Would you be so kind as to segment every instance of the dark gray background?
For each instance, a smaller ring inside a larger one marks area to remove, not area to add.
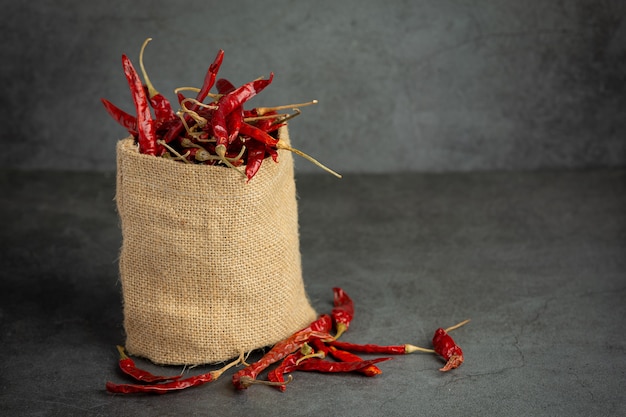
[[[107,116],[99,100],[103,96],[129,111],[133,107],[120,64],[122,52],[137,63],[139,47],[146,37],[153,37],[144,60],[155,86],[172,100],[174,87],[200,84],[206,69],[220,47],[227,53],[220,74],[239,84],[275,71],[275,82],[254,101],[254,105],[270,105],[319,99],[320,105],[308,109],[290,125],[294,144],[341,172],[377,172],[609,167],[623,166],[626,161],[626,27],[624,23],[626,4],[623,0],[524,1],[510,0],[312,1],[132,1],[110,0],[101,2],[36,0],[25,2],[2,2],[0,77],[3,82],[0,109],[3,119],[1,165],[16,168],[113,170],[115,166],[114,143],[126,133]],[[299,172],[317,172],[317,168],[298,159]]]

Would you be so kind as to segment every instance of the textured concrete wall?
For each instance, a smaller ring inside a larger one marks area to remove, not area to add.
[[[174,87],[200,84],[206,68],[220,47],[226,52],[221,74],[239,84],[275,71],[275,82],[253,102],[259,106],[319,99],[320,105],[308,109],[290,125],[294,144],[341,172],[430,171],[616,166],[626,164],[626,3],[622,0],[523,1],[507,0],[473,0],[215,1],[111,0],[95,2],[79,0],[52,1],[34,0],[2,4],[0,68],[3,90],[0,94],[2,165],[27,168],[114,169],[114,142],[125,133],[104,112],[99,97],[105,97],[130,111],[132,104],[119,62],[122,52],[136,60],[143,39],[153,37],[144,59],[157,89],[172,98]],[[304,173],[318,170],[300,159],[296,168]]]

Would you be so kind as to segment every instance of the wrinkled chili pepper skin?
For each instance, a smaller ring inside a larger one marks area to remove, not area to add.
[[[285,358],[278,367],[275,368],[268,373],[268,381],[276,383],[285,383],[284,375],[291,372],[295,369],[297,361],[304,356],[299,350],[285,357]],[[285,385],[279,385],[275,387],[283,392],[287,389]]]
[[[302,371],[314,371],[326,373],[338,373],[358,371],[360,369],[385,361],[393,359],[389,357],[379,358],[368,360],[349,362],[333,362],[321,359],[313,358],[303,361],[297,366],[295,370]]]
[[[148,383],[151,383],[177,380],[181,378],[181,375],[171,376],[163,376],[155,375],[145,370],[137,368],[136,364],[133,359],[127,356],[122,346],[117,346],[120,355],[119,366],[123,373],[134,378],[136,380]]]
[[[228,139],[227,116],[234,110],[242,106],[245,102],[253,97],[261,91],[271,83],[273,79],[273,73],[270,73],[269,79],[264,79],[252,81],[237,88],[229,93],[224,95],[219,99],[217,104],[218,108],[213,114],[210,124],[213,135],[216,139],[216,148],[222,146],[226,147],[228,144]]]
[[[432,342],[435,352],[443,357],[447,361],[446,364],[440,371],[445,372],[459,367],[464,362],[463,353],[461,349],[443,328],[438,328],[435,332]]]
[[[131,115],[119,108],[109,101],[103,98],[100,99],[109,115],[123,127],[134,137],[137,137],[138,134],[137,129],[137,119]]]
[[[246,144],[247,152],[247,160],[245,169],[245,173],[248,180],[249,181],[254,177],[262,165],[265,158],[266,152],[266,148],[264,144],[258,142],[253,140],[249,140]]]
[[[329,332],[332,328],[332,318],[327,314],[322,314],[306,328],[302,330],[308,329],[312,331],[321,332]]]
[[[169,101],[166,97],[159,93],[149,97],[150,104],[154,110],[155,114],[157,129],[163,124],[178,119],[177,115],[173,110]]]
[[[333,341],[328,345],[321,340],[316,339],[311,342],[311,346],[317,351],[323,352],[325,356],[331,356],[339,361],[348,362],[354,362],[363,361],[362,358],[346,350],[339,349],[335,346]],[[382,373],[382,370],[373,364],[356,371],[368,376],[374,376]]]
[[[406,354],[406,345],[389,345],[363,344],[358,344],[346,342],[338,341],[331,341],[330,344],[340,349],[352,352],[356,352],[372,354]]]
[[[232,382],[236,389],[241,390],[248,388],[254,381],[260,372],[261,372],[272,364],[282,359],[298,350],[306,343],[314,338],[325,339],[332,338],[328,332],[332,325],[332,319],[327,315],[320,315],[320,317],[306,327],[298,331],[287,338],[277,343],[258,361],[235,373],[232,378]]]
[[[220,49],[217,54],[214,60],[208,69],[202,86],[195,99],[202,103],[207,96],[210,90],[213,86],[222,63],[224,55],[224,50]]]
[[[214,381],[213,373],[208,373],[194,376],[184,379],[157,384],[118,384],[108,381],[106,384],[106,389],[108,392],[125,394],[138,393],[164,394],[189,388],[202,385],[206,383]]]
[[[156,131],[154,122],[151,115],[149,102],[142,83],[137,72],[133,66],[129,58],[123,54],[122,59],[123,69],[131,91],[137,114],[137,124],[139,149],[141,153],[153,156],[157,154]]]
[[[334,300],[334,305],[331,314],[335,322],[337,333],[336,337],[339,337],[344,331],[348,330],[349,327],[354,315],[354,305],[353,301],[345,292],[342,288],[336,287],[333,288]]]
[[[203,102],[215,82],[218,72],[223,60],[224,51],[220,49],[213,62],[208,69],[202,86],[196,97],[196,101]],[[184,131],[184,124],[179,119],[178,122],[167,131],[163,137],[164,142],[169,143],[178,137]],[[186,113],[183,117],[188,124],[191,120],[191,117]],[[178,99],[180,103],[184,98],[183,94],[178,93]],[[197,110],[198,105],[192,105],[191,110]]]
[[[296,333],[290,337],[284,340],[279,342],[275,345],[258,361],[239,371],[233,375],[232,382],[236,389],[241,390],[248,388],[254,381],[260,372],[261,372],[272,364],[277,362],[301,348],[307,342],[313,338],[317,338],[326,339],[331,337],[329,333],[304,329]]]
[[[364,359],[350,352],[343,350],[338,349],[334,346],[328,346],[328,353],[334,358],[340,361],[345,362],[359,362]],[[372,364],[359,369],[356,371],[370,377],[381,374],[382,370],[375,365]]]
[[[248,123],[244,122],[240,127],[240,134],[247,136],[264,144],[271,147],[275,147],[278,141],[278,140],[265,131],[259,128]]]

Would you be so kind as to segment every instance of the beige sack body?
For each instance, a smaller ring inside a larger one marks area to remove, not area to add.
[[[245,178],[230,168],[189,164],[141,154],[130,137],[117,144],[117,205],[121,224],[123,240],[119,262],[123,299],[126,348],[130,354],[145,357],[156,363],[173,365],[213,363],[228,360],[241,352],[272,345],[307,325],[317,317],[305,293],[302,276],[298,229],[298,218],[292,154],[287,151],[279,151],[278,163],[266,159],[257,174],[247,184]],[[285,126],[280,132],[281,139],[288,141],[288,133]]]

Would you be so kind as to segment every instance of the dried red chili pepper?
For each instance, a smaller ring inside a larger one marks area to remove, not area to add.
[[[362,361],[364,359],[350,352],[343,350],[338,349],[334,346],[328,346],[328,351],[331,356],[336,359],[343,362],[357,362]],[[377,375],[382,373],[382,370],[375,365],[373,364],[359,369],[356,371],[370,377]]]
[[[362,358],[346,350],[336,348],[333,344],[333,341],[329,346],[323,341],[315,339],[311,343],[312,347],[317,351],[323,352],[325,356],[331,356],[339,361],[348,362],[362,361]],[[375,365],[371,365],[357,371],[367,376],[374,376],[383,372]]]
[[[144,91],[142,83],[138,75],[129,58],[123,54],[122,59],[123,68],[131,91],[137,114],[138,143],[140,152],[144,154],[153,155],[157,155],[157,143],[155,125],[151,114],[147,96]]]
[[[328,373],[337,373],[358,371],[359,370],[378,363],[392,359],[393,358],[388,357],[379,358],[368,360],[349,362],[333,362],[321,359],[314,358],[301,362],[297,365],[296,370],[301,371],[314,371]]]
[[[341,179],[341,175],[320,163],[319,161],[299,150],[291,147],[282,140],[275,138],[265,131],[244,121],[240,127],[240,134],[250,137],[276,149],[281,149],[290,151],[308,160],[314,164]]]
[[[332,328],[332,319],[330,315],[326,314],[321,314],[319,317],[303,330],[307,329],[318,332],[324,332],[328,333]]]
[[[209,93],[215,82],[217,75],[222,64],[224,55],[224,51],[220,49],[217,54],[213,61],[209,67],[206,74],[201,88],[196,97],[196,101],[203,102]]]
[[[243,353],[238,359],[228,364],[219,370],[213,371],[183,379],[168,382],[155,384],[117,384],[110,381],[106,382],[106,389],[108,392],[125,394],[138,393],[164,394],[189,388],[202,385],[217,380],[225,371],[243,361]]]
[[[232,111],[227,117],[228,141],[230,145],[238,136],[239,132],[239,128],[243,120],[243,115],[244,113],[243,106],[239,106]],[[218,93],[224,95],[232,92],[237,88],[231,82],[223,78],[221,78],[216,81],[216,86]]]
[[[305,343],[301,349],[287,356],[280,364],[280,365],[268,372],[268,381],[272,383],[273,386],[284,392],[286,389],[286,383],[289,382],[284,380],[284,375],[293,371],[299,364],[303,360],[307,360],[313,357],[321,358],[325,357],[324,352],[315,352],[312,347]],[[320,339],[312,339],[316,341]]]
[[[144,66],[143,60],[143,56],[146,45],[153,39],[147,38],[144,42],[140,50],[139,58],[140,66],[148,92],[149,101],[155,112],[155,120],[157,127],[162,124],[177,119],[177,117],[171,106],[169,100],[157,91],[150,80]]]
[[[325,330],[319,330],[326,328],[328,321],[328,317],[322,316],[307,327],[298,331],[289,337],[277,343],[259,360],[234,374],[232,380],[234,387],[240,390],[248,388],[250,385],[260,382],[255,379],[263,370],[301,348],[305,343],[314,338],[328,339],[333,337]]]
[[[258,141],[251,140],[246,143],[247,151],[247,157],[245,170],[246,176],[249,181],[254,177],[262,165],[266,155],[266,146]]]
[[[207,70],[202,87],[197,94],[196,99],[199,102],[203,102],[215,82],[218,72],[223,60],[224,55],[224,51],[220,49],[217,54],[214,60]],[[173,126],[164,134],[163,139],[166,143],[169,143],[180,135],[184,130],[184,122],[181,120]],[[187,114],[182,117],[187,124],[191,121],[191,117]],[[197,107],[193,106],[192,105],[191,110],[197,110]],[[181,99],[181,94],[177,94],[180,101]]]
[[[106,110],[112,118],[128,131],[131,136],[137,137],[138,134],[137,129],[137,119],[133,116],[124,111],[113,104],[109,101],[103,98],[100,98]]]
[[[394,345],[361,344],[352,343],[340,341],[330,341],[330,345],[343,350],[354,352],[373,354],[408,354],[416,352],[435,353],[433,349],[424,348],[410,344]]]
[[[216,80],[215,85],[217,90],[219,94],[227,94],[235,90],[236,88],[234,84],[228,80],[224,78],[221,78]]]
[[[446,362],[445,366],[440,369],[440,371],[445,372],[459,367],[463,363],[464,359],[462,350],[449,335],[448,332],[457,328],[469,322],[469,319],[446,329],[440,328],[436,330],[432,341],[435,352],[443,357]]]
[[[216,154],[221,158],[223,158],[226,165],[230,164],[224,159],[229,141],[229,135],[227,123],[227,116],[236,109],[241,107],[245,102],[253,97],[265,88],[272,82],[274,74],[270,73],[269,79],[264,79],[254,80],[239,87],[229,93],[222,96],[217,103],[218,108],[213,114],[210,123],[212,133],[216,140]]]
[[[145,370],[137,368],[136,364],[133,359],[127,356],[123,346],[118,345],[117,348],[120,354],[119,365],[120,368],[125,374],[130,376],[139,381],[150,383],[179,380],[183,375],[169,376],[165,376],[155,375]]]
[[[354,315],[354,305],[353,301],[342,288],[334,287],[333,290],[333,298],[334,306],[331,312],[331,315],[335,322],[336,332],[335,339],[338,339],[349,327]]]
[[[291,372],[296,366],[297,361],[304,356],[300,350],[286,356],[278,367],[275,368],[268,372],[268,381],[272,383],[275,387],[284,392],[286,389],[286,382],[284,378],[284,375]]]

